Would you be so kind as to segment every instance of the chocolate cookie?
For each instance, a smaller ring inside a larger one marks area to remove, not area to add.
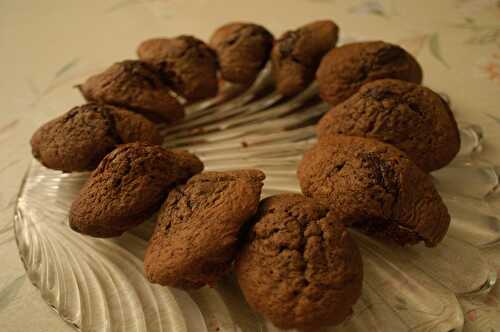
[[[254,81],[260,71],[265,65],[269,57],[273,44],[274,39],[272,34],[262,26],[250,23],[244,23],[236,22],[227,24],[217,29],[212,36],[210,42],[210,46],[217,52],[220,68],[222,78],[231,82],[244,84],[248,84]]]
[[[429,172],[445,166],[456,156],[460,147],[460,139],[457,125],[452,113],[447,104],[438,94],[427,88],[413,83],[390,79],[384,79],[365,84],[358,92],[323,116],[317,127],[317,133],[321,136],[331,134],[341,134],[351,136],[362,136],[376,139],[394,145],[405,153],[423,170]]]
[[[363,276],[361,256],[357,247],[340,221],[324,207],[313,200],[297,194],[282,194],[265,199],[261,203],[248,239],[236,263],[236,273],[239,284],[248,303],[257,311],[273,322],[277,327],[285,329],[294,328],[315,330],[322,325],[335,325],[341,323],[352,311],[352,307],[360,296]]]
[[[191,101],[216,96],[218,89],[217,68],[218,70],[217,58],[215,52],[211,49],[202,41],[194,37],[183,35],[175,38],[155,38],[147,40],[141,43],[138,48],[137,53],[141,60],[151,63],[160,67],[166,77],[172,84],[172,88],[178,93]]]
[[[32,154],[37,159],[46,167],[66,172],[83,171],[89,171],[95,169],[104,156],[114,149],[119,144],[139,141],[158,145],[162,140],[154,124],[139,114],[107,105],[91,103],[75,107],[63,115],[52,120],[40,127],[31,138]]]
[[[296,30],[284,33],[276,42],[272,50],[271,56],[272,62],[272,71],[277,87],[277,91],[286,96],[294,95],[305,89],[314,79],[314,75],[322,57],[331,49],[336,45],[338,37],[338,27],[334,22],[327,20],[311,22]]]
[[[128,60],[116,63],[100,74],[95,75],[91,77],[83,84],[79,86],[82,95],[89,101],[104,103],[126,108],[143,114],[154,121],[163,121],[169,123],[174,123],[183,118],[184,111],[182,106],[173,94],[171,90],[162,79],[160,74],[155,67],[142,61]]]
[[[376,140],[351,136],[332,135],[322,137],[312,149],[306,152],[298,168],[298,177],[303,193],[330,207],[346,224],[359,228],[368,234],[388,239],[403,245],[414,244],[423,240],[427,246],[436,246],[446,234],[450,220],[447,209],[433,185],[431,177],[415,165],[404,153],[393,146]]]
[[[417,83],[421,83],[422,79],[422,70],[415,58],[399,46],[379,41],[373,41],[348,44],[331,50],[322,60],[316,74],[322,99],[332,105],[336,105],[345,100],[358,91],[361,86],[370,81],[386,78],[393,78]]]
[[[259,169],[222,172],[207,172],[194,176],[184,185],[179,186],[171,191],[158,217],[158,223],[145,255],[145,271],[148,279],[152,282],[182,288],[197,288],[207,284],[212,285],[229,270],[235,256],[240,233],[243,225],[257,212],[264,175]]]
[[[105,157],[90,177],[71,206],[69,217],[70,226],[75,231],[96,237],[111,237],[119,235],[150,217],[161,205],[171,188],[180,183],[184,182],[193,175],[202,171],[204,164],[195,156],[186,152],[169,151],[159,146],[140,143],[132,143],[120,146]]]

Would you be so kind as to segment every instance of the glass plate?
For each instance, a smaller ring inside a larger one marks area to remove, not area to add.
[[[83,331],[280,331],[250,310],[245,303],[232,275],[228,276],[214,287],[189,292],[151,284],[144,277],[142,261],[148,239],[152,231],[153,221],[149,220],[119,238],[111,239],[95,239],[71,231],[67,223],[67,214],[70,205],[89,173],[67,174],[50,170],[33,161],[22,184],[15,213],[15,232],[21,258],[31,281],[39,289],[44,300],[55,309],[64,320]],[[419,245],[406,249],[389,245],[352,231],[362,251],[365,273],[362,297],[356,304],[352,316],[341,325],[323,331],[440,331],[461,330],[464,324],[464,315],[458,298],[479,296],[489,290],[497,279],[494,271],[480,249],[495,247],[500,239],[498,192],[498,168],[480,160],[482,133],[476,125],[460,123],[462,146],[458,157],[451,165],[432,174],[452,217],[450,231],[442,243],[434,249]],[[261,168],[266,174],[263,196],[284,192],[300,192],[294,171],[303,152],[315,142],[314,124],[329,107],[319,100],[315,83],[295,98],[285,99],[272,90],[272,84],[267,67],[252,86],[244,92],[238,86],[225,86],[221,97],[188,106],[186,120],[174,127],[162,128],[165,147],[187,149],[199,156],[209,170],[244,168]],[[52,108],[67,90],[57,87],[37,106]]]

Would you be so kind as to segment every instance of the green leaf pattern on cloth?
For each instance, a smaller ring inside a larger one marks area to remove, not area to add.
[[[446,67],[449,68],[451,67],[449,65],[443,57],[441,51],[440,41],[439,34],[435,33],[430,36],[429,41],[429,48],[432,55]]]
[[[22,274],[24,275],[19,276],[10,282],[2,288],[0,288],[0,312],[1,312],[15,299],[17,294],[22,286],[26,278],[26,274]]]

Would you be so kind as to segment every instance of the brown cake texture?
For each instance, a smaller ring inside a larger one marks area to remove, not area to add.
[[[317,127],[317,132],[319,136],[334,134],[341,134],[349,136],[361,136],[376,139],[394,145],[405,153],[423,170],[429,172],[446,166],[458,153],[460,146],[460,140],[459,133],[455,119],[447,103],[437,94],[430,89],[413,83],[391,79],[383,79],[364,84],[359,91],[324,115]]]
[[[153,123],[141,115],[122,109],[107,105],[88,103],[74,108],[43,125],[34,133],[31,139],[32,155],[46,167],[64,172],[87,171],[95,169],[104,156],[114,149],[118,144],[135,142],[139,141],[147,143],[158,144],[162,141],[158,131]]]
[[[386,78],[391,78],[408,81],[416,83],[421,83],[423,74],[420,66],[414,57],[399,46],[380,41],[372,41],[347,44],[333,49],[326,55],[322,59],[316,75],[319,85],[321,98],[332,105],[336,105],[342,102],[358,91],[363,84],[374,80]]]
[[[316,332],[319,326],[340,324],[352,311],[352,307],[361,294],[363,274],[361,257],[358,248],[341,222],[334,214],[328,213],[328,209],[312,199],[296,194],[282,194],[267,198],[261,202],[255,221],[236,263],[236,275],[240,286],[247,301],[252,308],[266,317],[277,327],[285,329],[296,328]]]
[[[114,64],[103,72],[93,76],[86,80],[86,82],[78,86],[82,94],[86,100],[113,105],[126,108],[142,114],[154,121],[161,122],[174,123],[183,118],[184,114],[183,106],[179,102],[174,95],[171,89],[162,78],[158,70],[155,66],[141,61],[133,60],[126,60]]]
[[[314,76],[321,59],[324,55],[337,44],[339,28],[335,23],[329,20],[322,20],[307,24],[295,30],[284,33],[275,43],[271,53],[272,65],[272,73],[276,83],[277,91],[286,96],[292,96],[302,91],[314,80]]]
[[[176,185],[184,182],[203,169],[203,164],[197,157],[189,153],[166,150],[159,146],[142,143],[131,143],[122,145],[107,155],[93,172],[73,203],[70,210],[69,217],[70,227],[78,232],[96,237],[111,237],[118,236],[145,220],[158,210],[170,190]]]
[[[159,66],[165,77],[170,82],[173,89],[188,100],[193,101],[215,96],[218,90],[217,68],[218,70],[217,58],[215,52],[211,49],[202,41],[192,36],[182,35],[174,38],[157,38],[149,39],[141,43],[137,49],[137,53],[140,59],[146,62]]]
[[[235,257],[242,227],[257,212],[264,175],[260,170],[238,170],[222,172],[207,172],[194,176],[184,185],[179,186],[171,191],[159,214],[156,228],[145,254],[145,273],[150,282],[181,288],[197,288],[207,284],[212,285],[229,270]]]
[[[306,152],[298,168],[298,179],[303,193],[326,205],[348,225],[358,228],[370,235],[390,240],[402,245],[410,245],[422,241],[428,246],[435,246],[443,239],[449,226],[450,218],[446,207],[433,185],[431,177],[415,165],[402,151],[391,145],[372,139],[350,136],[332,135],[322,137],[313,148]]]
[[[233,22],[222,26],[215,31],[210,40],[210,45],[217,53],[220,68],[220,72],[223,79],[231,82],[243,84],[248,84],[254,81],[260,71],[265,65],[270,55],[271,50],[273,46],[274,38],[272,34],[262,26],[253,23]]]

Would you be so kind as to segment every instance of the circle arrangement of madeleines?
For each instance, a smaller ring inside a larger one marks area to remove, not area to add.
[[[90,103],[75,107],[66,113],[41,126],[32,136],[31,143],[33,156],[41,162],[46,167],[66,172],[83,171],[89,171],[95,169],[101,160],[119,144],[136,142],[140,141],[145,143],[160,144],[162,139],[154,124],[142,115],[108,105]]]
[[[159,214],[156,227],[145,255],[144,262],[146,276],[152,282],[180,288],[198,288],[207,284],[211,286],[230,270],[236,254],[242,228],[256,212],[259,204],[265,174],[258,170],[241,170],[222,172],[207,172],[194,176],[184,185],[179,186],[171,191]]]
[[[376,140],[351,136],[332,135],[322,137],[313,148],[306,152],[298,168],[298,176],[302,192],[327,206],[347,224],[359,229],[370,235],[389,240],[402,245],[409,245],[424,241],[427,246],[436,246],[446,234],[450,221],[450,217],[444,204],[434,186],[430,176],[419,168],[401,151],[395,147]]]
[[[185,35],[174,38],[155,38],[146,40],[139,45],[137,52],[139,59],[158,66],[166,79],[170,82],[173,90],[184,97],[189,101],[193,101],[215,96],[218,90],[218,84],[217,73],[218,67],[216,53],[211,49],[202,41],[194,37]]]
[[[265,199],[261,203],[253,225],[236,264],[236,273],[239,284],[249,304],[256,310],[268,318],[279,328],[313,328],[323,325],[334,325],[343,321],[352,311],[352,306],[361,294],[363,271],[361,257],[357,246],[340,220],[326,208],[312,199],[296,194],[282,194]]]
[[[268,30],[258,24],[234,22],[225,25],[217,29],[212,36],[210,40],[210,45],[217,53],[220,69],[221,77],[226,81],[243,84],[248,84],[254,81],[260,71],[265,65],[268,60],[273,45],[274,37]]]
[[[400,47],[392,44],[380,41],[374,41],[372,42],[363,42],[347,44],[337,48],[332,49],[328,54],[324,56],[321,62],[316,75],[319,85],[321,98],[332,105],[336,105],[345,100],[358,91],[363,84],[374,80],[386,78],[391,78],[408,81],[416,83],[421,83],[423,75],[422,70],[420,66],[413,56]]]
[[[319,326],[339,324],[349,316],[361,293],[363,276],[362,257],[346,227],[352,227],[377,238],[404,246],[424,242],[428,247],[436,246],[446,234],[451,219],[428,173],[447,165],[458,153],[460,142],[457,125],[448,104],[429,88],[421,86],[422,70],[416,60],[399,46],[379,41],[354,43],[335,48],[340,28],[330,20],[319,20],[283,33],[276,41],[268,30],[254,23],[234,22],[222,26],[214,32],[208,44],[192,36],[183,35],[171,38],[152,38],[141,43],[137,49],[138,60],[119,61],[77,87],[89,104],[76,107],[40,127],[31,138],[33,156],[47,167],[66,172],[93,171],[70,208],[69,225],[76,232],[95,237],[117,237],[156,214],[156,225],[144,258],[144,270],[149,282],[185,289],[213,286],[232,270],[249,305],[279,327],[317,330]],[[207,172],[199,158],[189,152],[164,149],[157,125],[168,126],[184,119],[184,105],[218,95],[219,85],[226,81],[243,88],[253,82],[269,62],[276,92],[287,98],[303,91],[317,78],[321,99],[334,106],[317,124],[318,142],[304,154],[296,173],[303,194],[279,194],[260,201],[265,173],[255,169]]]
[[[106,156],[92,173],[90,177],[71,206],[69,220],[70,226],[75,231],[96,237],[112,237],[117,236],[149,218],[160,206],[171,188],[179,183],[183,183],[193,175],[202,171],[204,164],[195,156],[186,152],[178,152],[166,150],[159,146],[142,143],[130,143],[119,147]]]
[[[321,136],[335,134],[373,138],[394,145],[404,152],[423,170],[429,172],[446,166],[458,153],[460,145],[460,139],[458,129],[452,113],[447,104],[438,94],[427,88],[413,83],[390,79],[383,79],[364,84],[359,91],[324,115],[317,127],[317,134]]]
[[[276,90],[284,96],[292,96],[302,91],[313,81],[316,70],[323,56],[336,45],[338,38],[338,27],[333,21],[317,21],[303,26],[296,30],[286,32],[276,41],[271,53],[272,67],[272,74],[276,84]]]

